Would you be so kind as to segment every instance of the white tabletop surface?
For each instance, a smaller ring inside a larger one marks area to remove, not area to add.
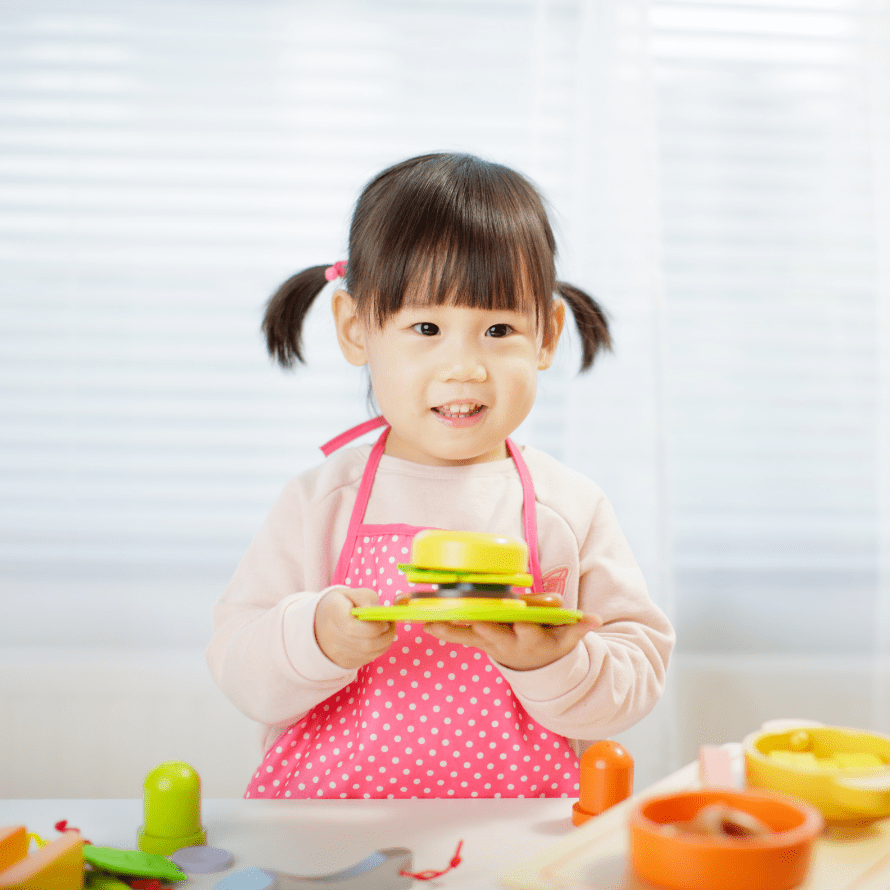
[[[188,881],[176,885],[184,890],[209,890],[225,875],[244,868],[259,867],[303,876],[324,875],[353,865],[374,851],[386,847],[406,847],[413,852],[413,871],[445,869],[460,840],[464,840],[460,866],[425,886],[486,890],[503,887],[497,877],[572,831],[570,799],[282,801],[210,799],[202,801],[202,820],[208,845],[225,849],[236,857],[233,866],[224,873],[189,877]],[[0,826],[21,825],[49,840],[59,837],[54,824],[64,819],[96,845],[135,849],[137,833],[143,821],[143,800],[0,800]]]
[[[462,888],[466,890],[498,890],[520,887],[524,890],[565,890],[582,886],[588,890],[641,890],[642,884],[629,872],[627,860],[627,816],[641,797],[701,786],[697,764],[692,762],[576,830],[571,822],[572,799],[276,801],[228,799],[202,800],[202,822],[209,845],[232,852],[235,862],[225,873],[192,877],[176,885],[184,890],[210,890],[225,876],[252,866],[305,877],[325,875],[354,865],[376,850],[401,846],[413,851],[413,872],[445,869],[462,839],[462,864],[434,881],[413,883],[414,888]],[[127,800],[0,800],[0,826],[20,825],[50,840],[60,836],[53,825],[63,819],[94,844],[136,850],[136,837],[144,819],[142,798]],[[860,828],[830,830],[817,840],[810,872],[800,890],[890,890],[890,818]],[[737,767],[741,765],[741,745],[728,745]]]

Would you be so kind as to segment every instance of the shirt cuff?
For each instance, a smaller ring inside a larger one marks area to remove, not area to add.
[[[284,656],[290,668],[301,681],[318,684],[340,684],[356,675],[357,671],[344,668],[330,660],[319,647],[314,630],[316,608],[325,591],[307,596],[299,594],[293,596],[284,605],[284,614],[282,623]]]
[[[591,667],[591,658],[587,647],[580,641],[572,651],[556,661],[541,668],[525,671],[517,671],[498,664],[494,663],[519,698],[531,703],[544,703],[556,701],[582,684],[589,675]]]

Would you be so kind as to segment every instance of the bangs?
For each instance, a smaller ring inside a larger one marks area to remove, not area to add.
[[[380,326],[409,302],[458,305],[471,308],[535,312],[537,321],[548,316],[555,286],[554,239],[541,198],[531,184],[513,170],[469,156],[433,155],[403,163],[383,173],[368,185],[357,206],[350,238],[347,285],[356,300],[360,313]]]

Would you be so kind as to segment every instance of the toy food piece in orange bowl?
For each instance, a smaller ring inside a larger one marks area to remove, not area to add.
[[[793,798],[768,792],[710,789],[662,795],[642,801],[630,816],[631,865],[635,874],[649,884],[673,890],[790,890],[804,882],[808,870],[814,841],[825,825],[821,815],[813,806]]]

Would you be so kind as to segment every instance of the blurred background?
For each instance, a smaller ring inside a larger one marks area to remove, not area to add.
[[[637,762],[638,789],[694,757],[699,743],[737,740],[769,718],[800,717],[890,732],[890,8],[887,0],[551,0],[0,0],[0,795],[7,797],[139,797],[145,774],[163,759],[185,759],[199,770],[207,797],[240,796],[260,755],[254,728],[214,687],[203,661],[212,608],[285,481],[322,459],[317,445],[367,416],[365,378],[338,353],[324,292],[310,320],[307,366],[290,375],[271,366],[258,331],[265,302],[281,281],[304,266],[343,259],[352,206],[365,181],[391,162],[433,150],[467,151],[518,168],[548,196],[560,246],[559,277],[594,292],[609,312],[616,348],[580,377],[578,342],[570,331],[517,440],[536,445],[600,483],[615,507],[655,597],[676,624],[679,642],[667,693],[650,717],[621,737]]]

